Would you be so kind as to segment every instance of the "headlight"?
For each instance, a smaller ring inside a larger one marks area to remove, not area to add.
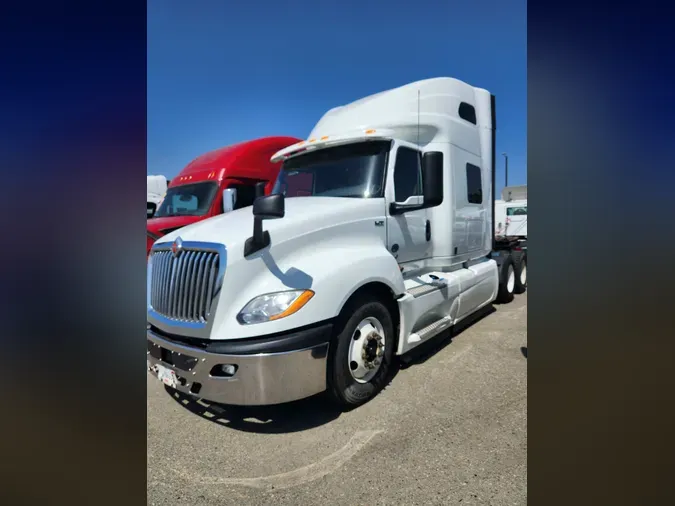
[[[242,324],[252,324],[265,322],[275,320],[286,317],[300,310],[313,296],[314,292],[310,290],[294,290],[267,294],[259,296],[250,301],[240,312],[237,317],[238,321]]]

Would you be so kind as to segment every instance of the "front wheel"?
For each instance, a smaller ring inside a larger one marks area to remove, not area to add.
[[[335,401],[346,407],[353,407],[363,404],[378,394],[384,387],[388,381],[394,356],[395,342],[394,327],[391,315],[387,307],[379,300],[365,300],[346,307],[335,337],[335,345],[331,347],[331,352],[329,357],[328,390]]]

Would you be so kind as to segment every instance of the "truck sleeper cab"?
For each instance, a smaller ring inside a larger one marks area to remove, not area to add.
[[[279,151],[271,160],[284,162],[272,194],[255,200],[253,206],[168,234],[153,246],[148,265],[148,369],[166,384],[185,393],[225,404],[256,405],[288,402],[325,391],[339,404],[356,407],[374,397],[388,381],[395,359],[496,300],[507,302],[513,298],[517,268],[507,250],[493,251],[495,100],[488,92],[448,77],[415,82],[326,112],[307,139]]]
[[[165,186],[161,203],[151,215],[149,203],[148,210],[146,249],[147,254],[155,241],[164,235],[185,226],[229,211],[229,206],[235,209],[251,205],[257,194],[256,185],[263,185],[257,190],[267,194],[273,188],[281,163],[270,162],[270,157],[278,150],[296,143],[299,139],[292,137],[277,136],[256,139],[221,148],[199,156],[185,167],[171,182],[168,188]],[[223,192],[227,189],[232,190],[230,203]]]

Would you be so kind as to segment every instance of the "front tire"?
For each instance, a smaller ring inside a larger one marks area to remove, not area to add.
[[[329,355],[328,391],[335,402],[345,407],[355,407],[365,403],[377,395],[386,385],[390,377],[396,342],[392,316],[385,304],[378,300],[363,299],[347,306],[340,317],[334,344]]]

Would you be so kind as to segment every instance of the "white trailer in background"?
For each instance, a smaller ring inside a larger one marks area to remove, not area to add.
[[[159,206],[165,195],[168,187],[168,181],[166,177],[162,175],[147,175],[147,218],[151,218]]]
[[[506,201],[521,200],[527,200],[527,185],[520,185],[516,186],[507,186],[502,189],[502,200]]]
[[[511,251],[511,255],[518,267],[518,284],[523,290],[527,285],[527,185],[505,187],[502,191],[502,199],[495,201],[494,215],[495,243],[498,247],[504,247]]]
[[[497,200],[495,203],[495,232],[498,237],[508,237],[522,239],[527,239],[527,200],[515,200],[511,201]]]
[[[509,241],[496,240],[494,229],[495,146],[496,124],[495,97],[487,91],[449,77],[419,81],[329,110],[315,126],[308,139],[281,150],[271,159],[284,161],[273,194],[257,198],[253,205],[174,231],[157,240],[150,252],[147,279],[148,369],[172,389],[216,402],[251,405],[287,402],[327,391],[337,403],[348,406],[360,405],[375,396],[391,378],[394,360],[497,300],[508,303],[520,289],[517,253]]]

